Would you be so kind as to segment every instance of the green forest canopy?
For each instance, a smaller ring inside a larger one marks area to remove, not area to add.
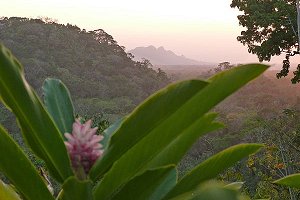
[[[111,35],[100,29],[92,31],[87,31],[76,26],[69,24],[65,25],[56,23],[52,20],[33,19],[14,17],[9,18],[3,17],[0,20],[0,42],[9,48],[23,64],[26,72],[27,78],[32,86],[39,91],[45,78],[50,77],[54,77],[62,80],[68,87],[73,95],[78,112],[89,114],[97,112],[101,112],[110,115],[117,115],[127,113],[132,110],[135,106],[155,91],[166,85],[169,81],[166,75],[163,71],[157,72],[150,68],[150,62],[136,62],[132,60],[132,55],[126,53],[124,47],[118,45]]]

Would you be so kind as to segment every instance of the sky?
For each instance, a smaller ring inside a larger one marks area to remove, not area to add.
[[[88,30],[103,29],[109,34],[112,35],[119,45],[125,46],[128,51],[139,46],[147,46],[152,45],[158,47],[162,46],[166,49],[187,57],[201,61],[217,63],[227,61],[234,63],[259,62],[256,56],[248,53],[247,48],[238,42],[236,38],[243,29],[238,23],[237,16],[240,12],[230,7],[231,0],[144,0],[108,0],[104,1],[94,0],[53,0],[49,1],[37,0],[0,0],[0,16],[13,17],[11,16],[36,18],[39,17],[49,17],[55,19],[64,24],[69,23]],[[282,63],[282,57],[273,59],[270,63]]]

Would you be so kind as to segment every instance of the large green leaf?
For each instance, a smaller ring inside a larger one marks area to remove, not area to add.
[[[54,199],[51,194],[48,190],[47,187],[37,171],[23,152],[19,147],[14,141],[2,127],[0,124],[0,171],[3,172],[6,176],[17,189],[20,192],[28,199],[35,199],[52,200]]]
[[[217,175],[243,158],[258,151],[263,145],[257,144],[239,144],[226,149],[215,155],[203,162],[182,178],[178,183],[169,193],[165,199],[170,199],[179,195],[195,190],[199,185],[205,181],[209,180],[216,177]]]
[[[165,135],[158,131],[151,134],[146,137],[131,149],[115,163],[111,169],[104,177],[100,183],[96,188],[95,193],[97,197],[101,197],[101,199],[109,199],[109,196],[113,194],[114,190],[118,190],[121,185],[127,182],[130,178],[142,173],[147,169],[156,168],[166,165],[173,164],[177,164],[188,148],[192,144],[187,137],[180,137],[184,135],[189,135],[192,139],[204,133],[204,131],[208,129],[216,115],[214,114],[209,114],[199,119],[188,128],[182,131],[179,136],[173,135],[177,132],[172,132],[173,134]],[[118,179],[113,178],[117,175]]]
[[[27,143],[36,154],[44,160],[51,173],[61,182],[73,174],[71,167],[69,158],[63,140],[59,131],[55,124],[45,109],[40,100],[25,79],[22,66],[19,63],[6,48],[0,45],[0,98],[5,105],[12,110],[16,116],[22,131],[24,137]]]
[[[213,120],[217,117],[217,113],[210,113],[203,117],[201,118],[194,123],[187,129],[183,131],[180,135],[173,139],[173,141],[166,146],[165,146],[163,150],[158,153],[154,158],[148,165],[148,168],[150,168],[172,164],[178,164],[178,163],[191,147],[198,138],[203,135],[210,132],[214,131],[218,129],[223,128],[223,124],[217,122],[213,122]]]
[[[62,187],[63,189],[62,200],[92,200],[94,199],[92,193],[92,182],[88,180],[84,180],[84,181],[79,180],[75,177],[69,177],[65,182]]]
[[[126,199],[143,200],[147,199],[148,200],[159,200],[163,198],[175,185],[177,180],[177,174],[175,166],[170,166],[147,171],[141,175],[134,178],[125,185],[111,200],[122,200]],[[101,197],[97,198],[101,200]]]
[[[121,157],[124,153],[150,133],[155,128],[171,115],[183,104],[187,101],[204,87],[208,84],[206,82],[198,80],[190,80],[168,86],[167,88],[163,89],[150,97],[144,103],[134,110],[132,114],[124,120],[121,126],[112,137],[110,141],[109,148],[105,151],[101,160],[98,160],[91,170],[89,176],[94,180],[105,173],[114,162]]]
[[[217,182],[209,182],[203,184],[198,188],[191,192],[188,192],[177,196],[170,199],[168,200],[243,200],[241,199],[246,200],[245,198],[241,197],[237,190],[236,190],[229,188],[224,187],[223,185]]]
[[[21,199],[17,193],[8,185],[4,184],[0,179],[0,199],[3,200],[21,200]]]
[[[56,169],[55,168],[55,167],[52,162],[48,162],[47,165],[47,167],[51,174],[53,178],[54,178],[60,182],[64,182],[63,181],[60,175]],[[33,145],[35,144],[39,145],[38,142],[35,137],[32,137],[32,135],[28,134],[26,139],[25,137],[26,142],[31,144]],[[30,129],[25,125],[27,124],[23,125],[22,126],[22,121],[18,121],[19,125],[19,126],[21,129],[22,133],[28,133],[30,132]],[[36,149],[41,151],[40,152],[41,155],[45,153],[41,150],[43,149]]]
[[[141,106],[143,114],[149,113],[155,120],[147,118],[151,122],[156,121],[155,128],[150,122],[147,126],[144,121],[144,117],[140,116],[140,123],[136,120],[135,127],[131,127],[130,131],[144,135],[143,139],[121,157],[104,177],[95,190],[96,196],[102,196],[103,199],[107,198],[123,184],[127,182],[131,177],[143,172],[147,166],[155,167],[159,167],[159,165],[154,166],[149,164],[156,156],[178,138],[182,139],[181,145],[186,141],[186,137],[179,136],[185,134],[195,131],[202,124],[198,121],[204,120],[203,115],[208,111],[216,104],[250,80],[257,76],[265,70],[267,66],[261,65],[246,65],[222,73],[211,79],[211,83],[204,87],[198,88],[198,92],[188,96],[189,99],[176,104],[176,107],[170,107],[170,103],[164,101],[170,91],[171,95],[180,93],[180,96],[185,96],[181,86],[182,83],[178,85],[180,92],[176,92],[176,85],[172,85],[172,90],[167,89],[148,100],[152,101],[154,98],[159,106],[153,108],[150,104],[146,102]],[[130,124],[134,121],[131,117],[140,114],[139,108],[131,115],[127,119],[114,135],[112,139],[120,136],[119,141],[125,138],[128,130],[123,128],[126,124]],[[112,148],[108,148],[106,156],[110,155],[115,159],[114,155],[109,151],[119,147],[111,141]],[[105,159],[104,158],[97,163],[96,170],[100,166],[106,166],[109,158]],[[153,117],[153,113],[159,113],[163,111],[169,114],[162,117],[158,114]],[[179,145],[177,151],[172,153],[183,152],[186,149]],[[207,130],[207,126],[203,126],[197,131],[202,132],[202,129]],[[119,179],[112,179],[116,174]],[[186,87],[193,87],[190,85],[183,85]],[[168,164],[172,163],[172,160],[168,160]],[[144,127],[139,127],[141,122]],[[175,155],[173,158],[179,159]],[[122,147],[127,144],[125,142]],[[122,170],[126,167],[126,171]],[[192,90],[197,92],[197,89]],[[108,184],[110,187],[106,188]],[[159,162],[155,164],[161,164]]]
[[[215,105],[232,93],[260,74],[267,69],[266,65],[253,64],[238,67],[219,74],[208,80],[211,82],[208,85],[206,82],[194,80],[190,81],[186,81],[172,85],[156,93],[137,108],[133,112],[124,122],[112,138],[109,148],[105,152],[101,160],[98,160],[90,172],[90,177],[94,180],[98,177],[103,175],[114,162],[128,150],[149,134],[159,127],[164,126],[178,128],[173,125],[179,125],[183,128],[202,116]]]
[[[73,105],[70,94],[67,88],[66,87],[60,80],[56,79],[47,78],[44,83],[42,89],[43,89],[43,93],[45,105],[47,110],[52,117],[59,129],[62,135],[65,133],[71,133],[72,131],[72,125],[75,121],[74,116],[74,110]]]
[[[294,174],[290,175],[275,181],[274,183],[287,186],[289,187],[300,188],[300,174]]]
[[[103,131],[103,135],[104,137],[102,141],[100,143],[102,144],[103,148],[103,149],[105,152],[109,145],[109,143],[113,134],[119,129],[125,118],[125,117],[118,120],[108,127],[108,128]]]

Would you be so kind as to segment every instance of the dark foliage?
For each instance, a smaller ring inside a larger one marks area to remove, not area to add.
[[[239,24],[247,29],[241,32],[241,35],[237,37],[237,40],[248,47],[248,52],[257,55],[260,61],[270,61],[271,57],[277,55],[284,53],[286,54],[286,60],[283,61],[283,68],[281,72],[277,74],[277,79],[286,76],[289,72],[290,64],[289,60],[290,56],[299,55],[298,33],[297,28],[297,13],[296,0],[232,0],[231,7],[233,8],[237,8],[244,13],[238,16]],[[292,83],[298,83],[300,80],[298,68],[293,74]]]

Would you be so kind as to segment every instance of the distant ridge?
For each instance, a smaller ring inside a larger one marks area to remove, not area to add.
[[[128,52],[134,55],[134,60],[140,61],[144,58],[150,60],[150,62],[154,65],[201,65],[206,64],[205,62],[201,62],[196,60],[190,59],[182,55],[180,56],[169,50],[165,50],[165,48],[161,46],[162,47],[157,48],[151,45],[152,46],[144,47],[137,47],[134,49]]]

